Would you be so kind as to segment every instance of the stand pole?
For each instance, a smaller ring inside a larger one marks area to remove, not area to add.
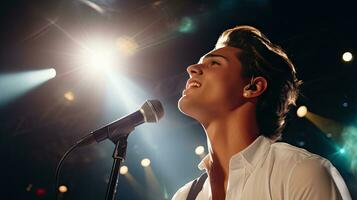
[[[122,137],[117,139],[118,140],[112,140],[115,144],[115,148],[113,154],[113,163],[109,181],[106,194],[106,200],[114,200],[116,195],[118,183],[118,178],[119,170],[121,162],[125,159],[127,144],[127,135],[126,137]]]

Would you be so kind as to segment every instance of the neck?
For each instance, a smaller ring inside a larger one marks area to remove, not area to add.
[[[225,189],[227,184],[229,168],[229,162],[232,156],[240,152],[252,143],[259,135],[259,130],[256,122],[255,105],[247,103],[243,105],[235,110],[229,112],[224,115],[220,115],[220,117],[203,124],[208,140],[208,145],[210,156],[210,163],[208,173],[214,177],[218,181],[224,183]]]

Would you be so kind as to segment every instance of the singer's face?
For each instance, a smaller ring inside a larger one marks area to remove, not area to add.
[[[237,56],[242,50],[238,48],[230,47],[225,47],[215,49],[203,56],[197,64],[192,65],[187,68],[187,72],[189,73],[190,77],[183,92],[178,104],[180,110],[185,114],[194,118],[202,123],[212,118],[221,116],[228,112],[229,112],[241,105],[243,99],[242,94],[244,84],[244,80],[241,75],[242,70],[242,66]]]

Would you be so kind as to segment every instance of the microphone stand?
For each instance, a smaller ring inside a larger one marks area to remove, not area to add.
[[[127,146],[127,142],[128,134],[124,134],[124,136],[120,136],[116,138],[110,138],[110,139],[115,145],[114,151],[113,154],[113,163],[109,181],[107,188],[106,196],[106,200],[114,200],[116,195],[118,183],[118,176],[120,165],[123,160],[125,160]]]

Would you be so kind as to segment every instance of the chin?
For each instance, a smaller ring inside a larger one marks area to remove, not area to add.
[[[178,108],[180,111],[182,113],[194,119],[198,120],[199,117],[198,116],[199,111],[197,110],[200,106],[196,104],[191,100],[186,97],[188,96],[183,96],[179,99],[178,104]]]
[[[186,115],[190,115],[187,113],[187,106],[186,104],[190,103],[186,101],[188,100],[186,98],[188,97],[182,96],[178,101],[178,108],[180,111],[181,112]]]

